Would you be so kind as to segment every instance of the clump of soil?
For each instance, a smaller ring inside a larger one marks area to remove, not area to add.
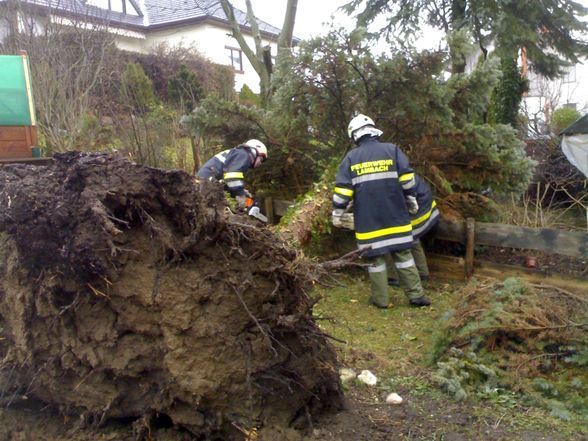
[[[0,406],[34,397],[66,415],[80,416],[84,424],[98,426],[113,418],[137,419],[137,434],[147,433],[153,416],[208,439],[242,439],[262,426],[286,427],[303,423],[321,410],[341,407],[342,397],[333,350],[310,316],[313,302],[304,291],[313,282],[312,267],[298,260],[295,252],[254,221],[228,213],[221,185],[207,182],[196,183],[187,173],[142,167],[111,155],[69,153],[56,156],[53,164],[41,167],[14,165],[0,169]]]
[[[476,193],[468,192],[463,193],[453,193],[438,201],[439,209],[444,219],[451,221],[459,221],[471,217],[481,221],[485,221],[490,222],[496,219],[500,215],[500,210],[496,203],[487,197]]]

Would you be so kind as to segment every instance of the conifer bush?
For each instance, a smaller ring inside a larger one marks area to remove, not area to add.
[[[464,288],[463,301],[448,318],[442,331],[437,337],[434,351],[437,370],[433,378],[440,387],[459,400],[472,396],[491,398],[501,404],[509,404],[512,400],[508,397],[515,392],[528,404],[544,407],[554,415],[564,419],[577,418],[588,420],[588,384],[585,380],[585,371],[588,361],[588,303],[584,297],[557,288],[528,284],[517,278],[510,278],[501,283],[485,283],[474,281]]]

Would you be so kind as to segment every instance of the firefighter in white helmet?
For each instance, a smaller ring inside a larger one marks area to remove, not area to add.
[[[266,146],[260,141],[256,139],[251,139],[236,147],[220,152],[207,161],[199,170],[196,176],[203,179],[213,179],[224,182],[225,188],[237,201],[241,206],[245,206],[246,199],[252,195],[245,189],[244,174],[251,168],[257,168],[268,159],[268,154]]]
[[[401,285],[412,306],[427,306],[431,301],[425,296],[411,251],[414,241],[411,214],[418,213],[418,205],[416,197],[415,175],[406,156],[395,144],[383,143],[378,140],[382,133],[368,116],[360,114],[351,120],[348,127],[348,134],[358,147],[347,153],[338,169],[333,198],[333,226],[346,227],[345,220],[350,204],[353,203],[353,221],[358,248],[365,250],[364,255],[370,262],[368,269],[372,287],[370,303],[385,309],[389,304],[386,256],[390,254],[395,263]]]

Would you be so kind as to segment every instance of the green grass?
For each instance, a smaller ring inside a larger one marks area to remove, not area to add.
[[[383,391],[403,389],[413,397],[420,397],[422,403],[437,403],[441,415],[446,404],[455,402],[435,385],[430,378],[437,368],[432,363],[438,342],[435,338],[443,324],[444,320],[461,299],[460,282],[446,282],[434,281],[427,290],[433,306],[425,308],[410,307],[406,298],[399,288],[388,288],[394,308],[383,310],[369,305],[370,286],[366,275],[360,274],[341,278],[342,286],[332,288],[316,287],[314,293],[323,297],[315,307],[315,315],[322,330],[346,343],[335,343],[342,365],[356,370],[369,369],[379,378],[377,389]],[[463,428],[467,434],[469,430],[479,430],[481,425],[503,428],[513,436],[507,439],[517,440],[519,431],[553,434],[554,438],[545,439],[581,439],[588,435],[581,421],[564,421],[550,415],[546,410],[525,406],[520,397],[505,390],[504,394],[486,397],[472,397],[462,407],[476,419],[478,428]],[[349,389],[364,387],[355,381],[345,386]]]
[[[437,283],[426,291],[434,304],[427,308],[418,308],[410,307],[406,298],[399,288],[389,288],[393,309],[378,309],[368,304],[369,292],[369,283],[363,275],[355,278],[344,278],[344,286],[329,289],[317,288],[314,293],[321,295],[322,299],[315,308],[315,316],[320,319],[320,326],[328,334],[348,342],[340,347],[343,363],[357,358],[360,364],[357,368],[365,368],[376,367],[381,370],[411,375],[420,368],[425,367],[429,360],[434,339],[433,335],[444,315],[452,307],[454,300],[450,294],[457,286],[447,283]],[[358,352],[368,355],[367,359],[355,356]]]

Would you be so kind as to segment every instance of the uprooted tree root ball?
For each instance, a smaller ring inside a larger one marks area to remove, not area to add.
[[[311,317],[312,300],[305,291],[313,281],[313,267],[298,260],[295,252],[253,221],[228,212],[220,184],[196,182],[185,172],[146,168],[116,157],[102,154],[69,153],[56,156],[53,164],[41,167],[14,165],[0,169],[0,228],[1,232],[0,283],[0,405],[35,398],[68,415],[77,415],[87,424],[100,425],[113,418],[134,418],[148,429],[151,414],[164,418],[201,438],[242,439],[261,427],[301,425],[322,410],[341,407],[342,397],[333,350]]]

